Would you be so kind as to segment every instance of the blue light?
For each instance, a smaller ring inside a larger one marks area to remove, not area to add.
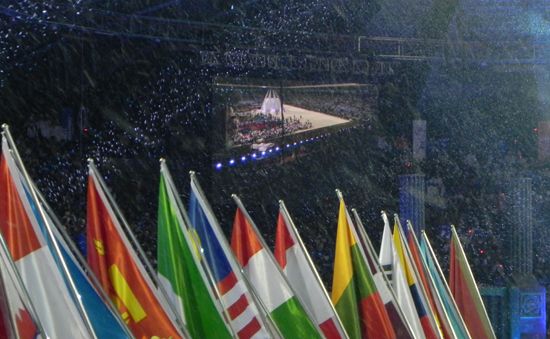
[[[256,153],[253,153],[252,156],[252,158],[256,158],[257,157]]]
[[[241,160],[243,163],[246,159],[246,157],[244,156],[243,157],[242,155]]]
[[[295,142],[292,144],[295,146],[298,144]]]
[[[230,165],[234,165],[235,164],[235,160],[233,159],[232,158],[229,162]]]
[[[268,151],[269,153],[273,153],[271,152],[274,150],[270,149]]]
[[[262,156],[263,156],[267,153],[264,151],[261,152]]]
[[[286,147],[289,148],[290,146],[290,144],[286,144]]]
[[[275,151],[279,151],[281,149],[277,146],[275,149]]]
[[[216,169],[221,169],[222,168],[222,164],[221,163],[217,163],[215,166]]]

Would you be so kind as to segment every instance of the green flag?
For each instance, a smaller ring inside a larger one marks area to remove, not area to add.
[[[206,273],[200,265],[199,253],[184,223],[182,215],[183,211],[179,208],[176,199],[177,194],[174,190],[166,165],[162,161],[159,193],[158,222],[157,266],[159,281],[163,286],[170,302],[176,307],[180,317],[184,319],[189,332],[194,339],[211,338],[232,338],[220,311],[216,305],[208,283]]]

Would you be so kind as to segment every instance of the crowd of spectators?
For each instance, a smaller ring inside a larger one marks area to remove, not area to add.
[[[547,284],[550,250],[544,225],[548,217],[550,175],[544,165],[536,162],[534,122],[538,117],[537,82],[532,75],[500,72],[484,67],[414,63],[408,63],[367,89],[316,89],[284,91],[284,103],[360,121],[359,125],[262,161],[216,170],[213,166],[215,150],[213,139],[219,137],[215,128],[212,85],[218,77],[258,77],[270,82],[272,77],[307,78],[308,83],[323,84],[334,82],[333,74],[275,74],[267,69],[253,74],[239,69],[211,69],[198,62],[195,54],[153,41],[138,42],[92,35],[65,41],[47,23],[64,17],[55,13],[55,1],[24,1],[11,8],[41,21],[29,25],[2,18],[0,49],[0,99],[3,122],[9,122],[27,168],[76,241],[81,241],[85,227],[86,158],[93,158],[151,260],[155,258],[158,157],[166,157],[182,196],[187,197],[188,170],[196,170],[227,236],[230,232],[235,207],[229,194],[238,193],[272,246],[278,199],[284,199],[326,283],[330,286],[338,202],[333,189],[340,188],[349,206],[356,207],[377,247],[381,236],[380,209],[398,213],[398,174],[423,173],[440,187],[437,199],[426,202],[426,227],[444,267],[448,261],[449,223],[456,225],[479,283],[501,285],[509,282],[511,271],[506,249],[509,245],[511,224],[507,183],[516,176],[534,177],[534,207],[536,240],[535,275]],[[337,33],[356,32],[359,22],[376,10],[355,11],[363,5],[358,1],[343,9],[335,9],[319,0],[309,2],[287,1],[283,7],[267,11],[263,6],[221,10],[212,18],[226,24],[260,26],[268,30],[322,31],[328,21]],[[59,125],[58,113],[68,106],[72,111],[71,138],[62,141],[39,133],[26,134],[36,121],[50,121],[53,126]],[[420,117],[428,121],[428,156],[423,162],[411,158],[411,121]],[[316,15],[301,15],[305,6]],[[308,122],[289,122],[299,129]],[[74,11],[80,11],[87,1],[80,1]],[[265,44],[284,45],[274,38]],[[210,14],[224,5],[209,6]],[[299,46],[299,39],[288,42]]]

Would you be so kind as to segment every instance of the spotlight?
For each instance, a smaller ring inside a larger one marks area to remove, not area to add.
[[[216,169],[221,169],[222,168],[222,164],[221,163],[217,163],[215,166]]]

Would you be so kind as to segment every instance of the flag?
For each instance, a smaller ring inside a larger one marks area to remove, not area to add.
[[[96,275],[103,288],[113,300],[124,320],[136,338],[151,337],[156,336],[162,338],[178,338],[182,336],[171,317],[160,300],[156,289],[126,237],[112,206],[113,202],[107,197],[103,184],[98,177],[94,165],[90,164],[88,181],[87,204],[87,258],[91,269]]]
[[[406,235],[408,247],[410,251],[412,261],[416,268],[418,273],[419,281],[423,286],[426,293],[427,300],[430,304],[444,337],[447,338],[452,338],[456,337],[452,326],[438,291],[435,286],[431,273],[428,270],[424,259],[421,255],[419,245],[413,228],[409,221],[407,223],[408,231]]]
[[[412,332],[396,299],[395,293],[380,264],[371,241],[355,209],[352,210],[357,226],[358,234],[365,256],[365,260],[368,264],[373,275],[373,279],[387,312],[397,337],[401,339],[412,339],[413,337]]]
[[[396,338],[391,322],[374,282],[369,268],[363,258],[356,235],[351,228],[352,224],[346,209],[343,199],[340,199],[336,243],[332,291],[332,300],[343,324],[350,338]]]
[[[14,268],[15,266],[7,249],[4,240],[0,234],[0,338],[35,339],[40,333],[39,327],[31,315],[30,310],[30,303],[24,294],[23,287]]]
[[[269,333],[266,322],[263,317],[262,308],[257,306],[252,294],[248,291],[246,279],[243,275],[226,239],[199,185],[198,181],[192,171],[191,176],[191,191],[189,205],[189,211],[190,227],[195,231],[200,243],[206,263],[212,273],[214,281],[221,295],[221,304],[229,316],[232,329],[240,339],[245,339],[255,337],[268,337]]]
[[[433,324],[433,315],[429,306],[426,301],[422,287],[418,281],[415,271],[405,244],[397,221],[397,219],[394,225],[393,237],[395,253],[400,263],[404,273],[408,287],[409,287],[413,302],[424,333],[427,339],[434,339],[440,337],[438,330]]]
[[[403,269],[396,251],[392,238],[392,234],[389,225],[389,220],[383,212],[384,227],[379,257],[380,264],[382,267],[395,292],[395,296],[402,312],[416,338],[425,338],[425,336],[414,303],[405,275],[404,269]]]
[[[291,286],[304,303],[313,316],[313,319],[317,324],[327,339],[338,338],[346,338],[345,332],[318,274],[309,257],[300,237],[291,220],[282,201],[281,200],[277,224],[275,242],[274,256],[287,278]]]
[[[485,308],[472,273],[458,236],[454,227],[451,227],[452,231],[450,250],[450,276],[449,280],[451,292],[458,307],[470,334],[474,338],[478,339],[491,338],[496,338]]]
[[[157,267],[160,283],[164,285],[170,300],[179,309],[192,338],[200,339],[205,338],[231,338],[231,335],[216,305],[214,296],[210,292],[207,276],[200,264],[200,253],[197,246],[192,239],[188,230],[184,225],[183,212],[179,209],[177,201],[177,193],[174,188],[166,164],[162,161],[159,190],[157,248]]]
[[[53,256],[60,252],[63,259],[64,267],[60,260],[56,262],[59,270],[64,278],[67,288],[74,288],[79,297],[79,301],[73,293],[71,296],[75,303],[81,302],[83,309],[95,335],[99,338],[127,338],[131,336],[118,314],[113,313],[113,310],[107,305],[108,301],[98,291],[101,287],[93,284],[90,277],[83,271],[85,270],[90,274],[88,266],[83,269],[82,265],[86,265],[84,260],[78,260],[76,256],[78,250],[68,244],[71,240],[66,236],[62,235],[60,223],[40,192],[32,182],[28,183],[31,187],[25,184],[22,174],[19,172],[17,176],[21,178],[21,182],[33,214],[37,221],[44,238],[48,239],[47,243]],[[37,196],[38,204],[33,201],[35,200],[31,197],[30,189],[34,190]],[[54,238],[54,240],[49,240],[50,237],[45,225],[48,224]],[[38,211],[39,207],[45,210],[43,216]],[[55,249],[55,245],[60,249],[58,253]]]
[[[46,335],[53,338],[89,338],[90,334],[74,302],[56,265],[58,258],[54,258],[41,232],[38,221],[35,217],[21,181],[17,174],[19,170],[9,148],[7,139],[2,137],[2,156],[0,162],[0,232],[5,240],[7,247],[25,288],[40,320]]]
[[[467,328],[451,294],[449,287],[439,265],[438,261],[432,249],[429,241],[425,232],[422,230],[420,245],[422,255],[426,262],[426,266],[432,277],[436,288],[441,298],[443,305],[450,320],[454,332],[458,338],[470,338]]]
[[[256,291],[260,299],[270,314],[275,324],[284,338],[321,338],[320,334],[282,275],[274,259],[269,253],[269,249],[264,246],[259,234],[254,229],[241,208],[237,207],[231,239],[231,246],[245,274]]]

